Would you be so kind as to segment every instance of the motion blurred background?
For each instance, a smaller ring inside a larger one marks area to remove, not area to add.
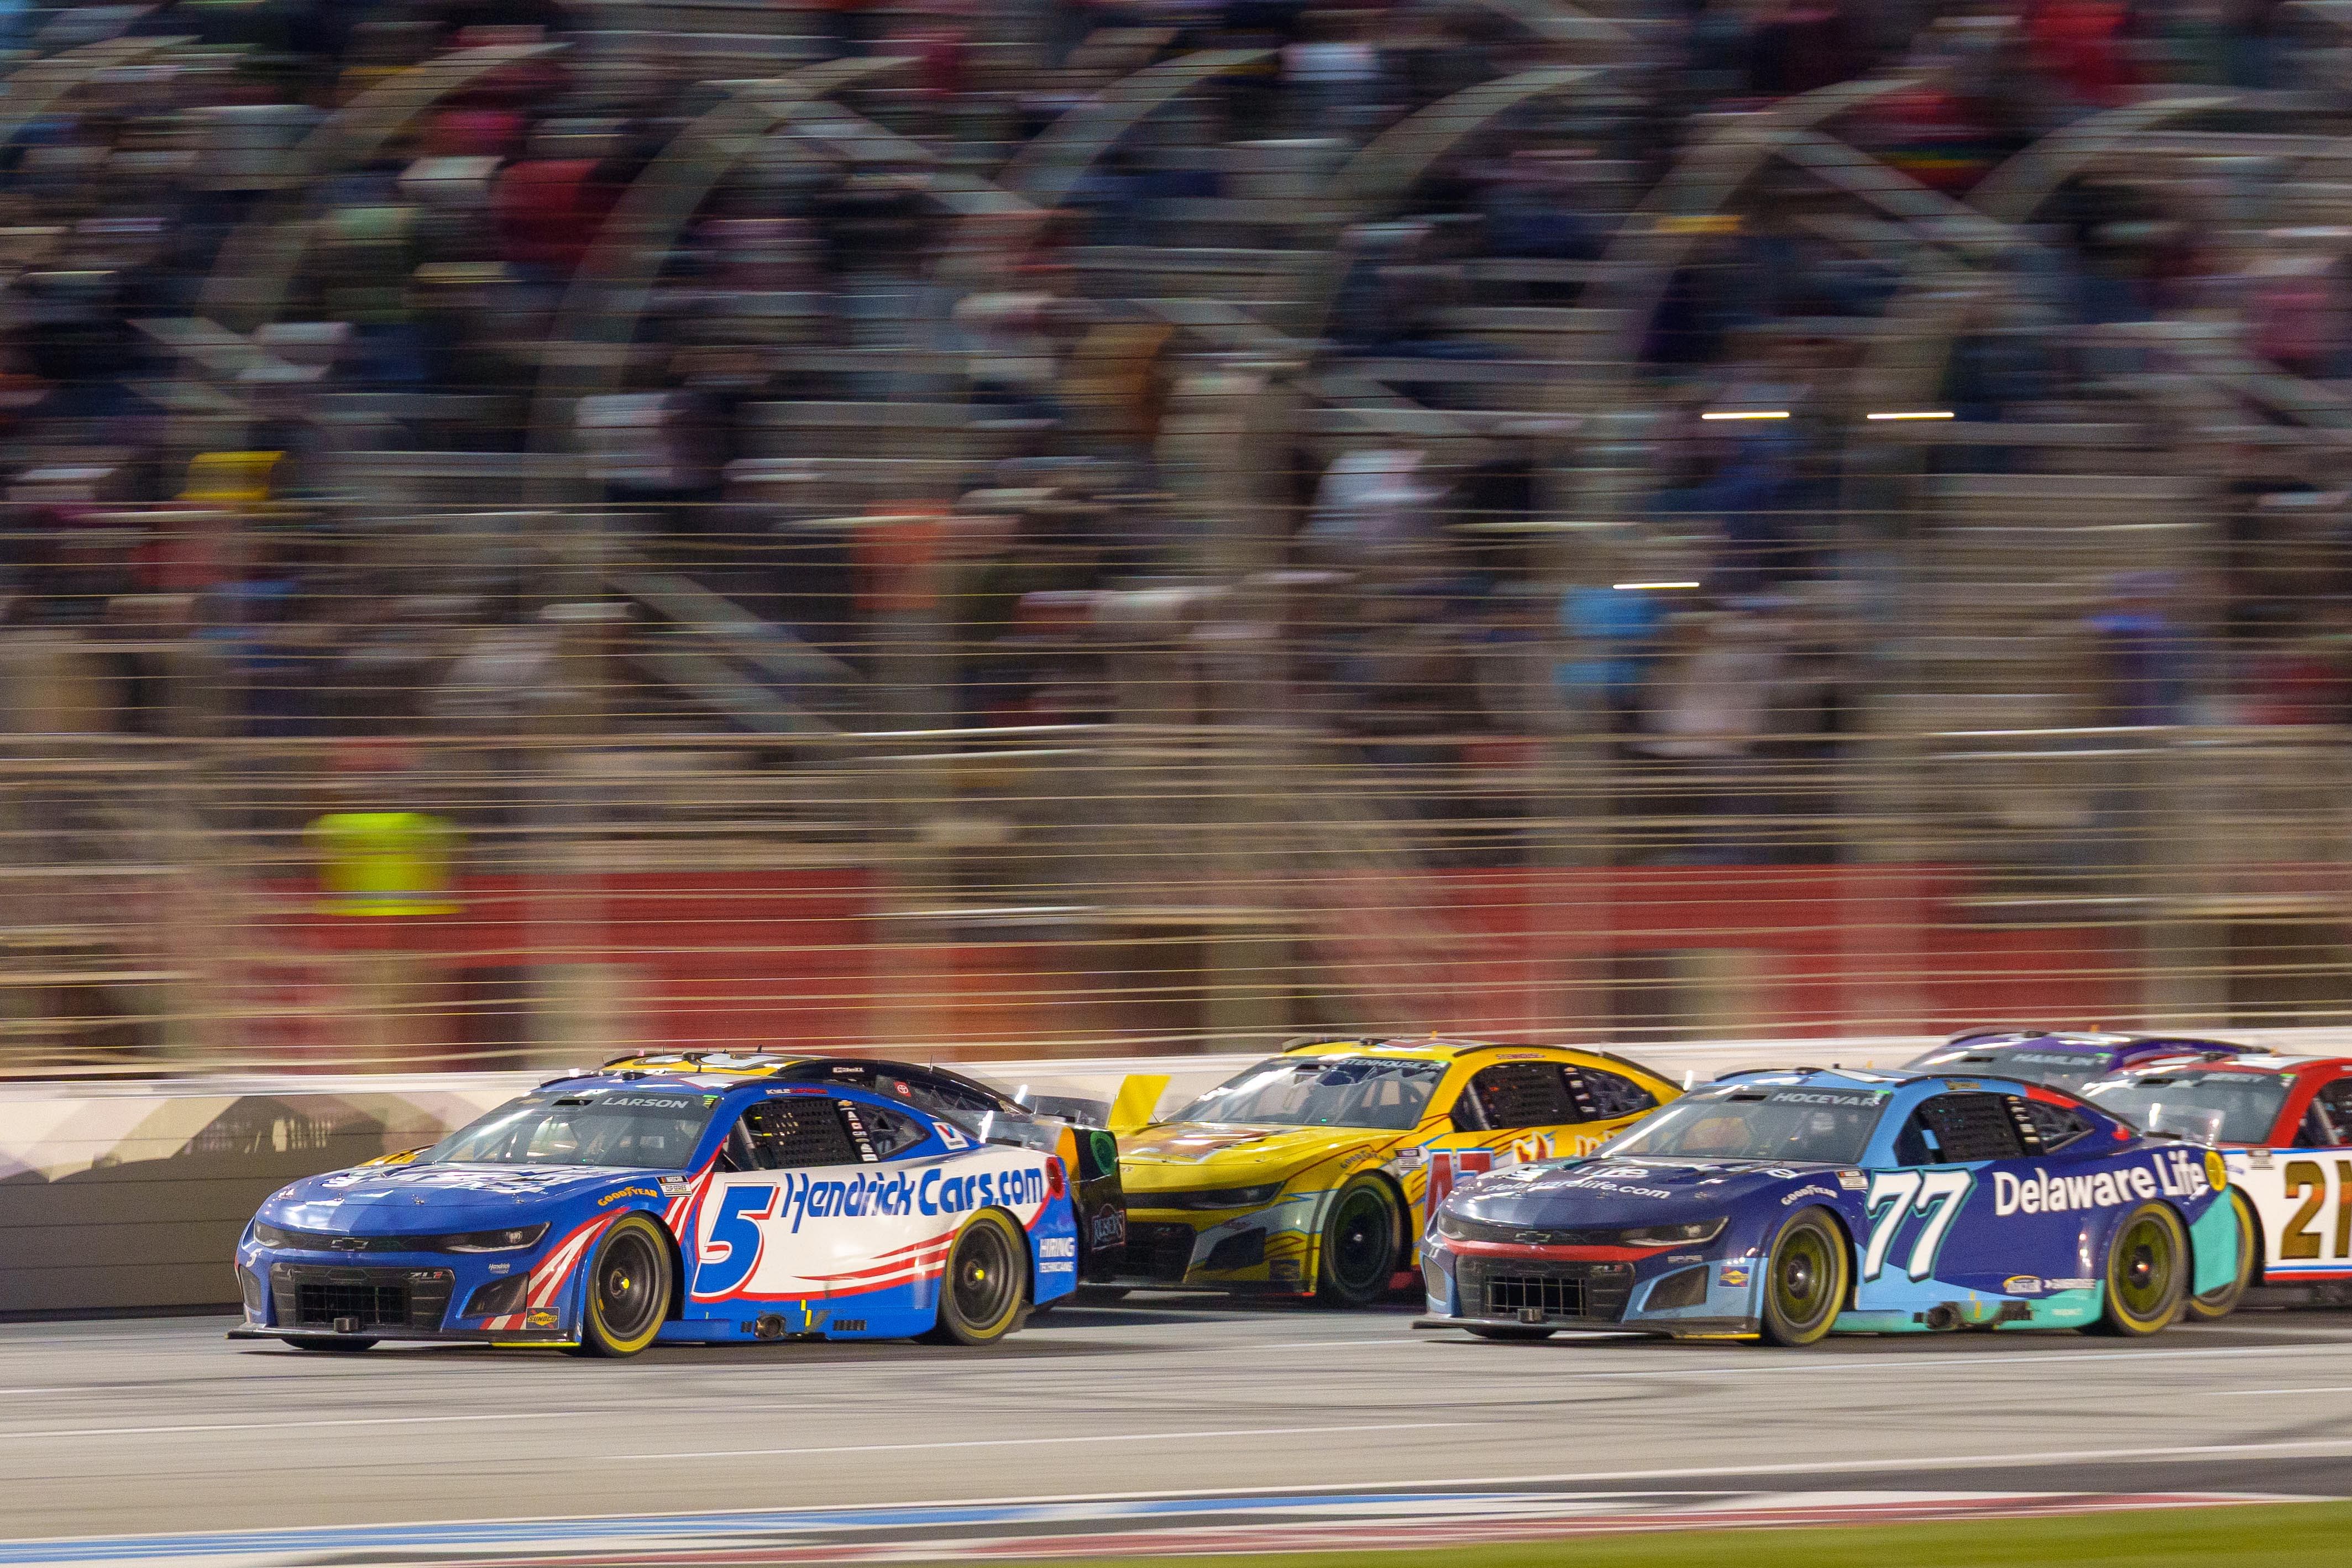
[[[1486,0],[1337,5],[1304,1],[188,0],[163,5],[7,6],[0,152],[0,1077],[552,1066],[641,1046],[870,1048],[979,1061],[1235,1050],[1323,1026],[1622,1042],[1929,1032],[1980,1022],[2234,1027],[2342,1022],[2352,1001],[2346,728],[2352,704],[2352,53],[2342,1]]]

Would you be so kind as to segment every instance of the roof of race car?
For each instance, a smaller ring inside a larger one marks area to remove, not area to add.
[[[812,1053],[713,1051],[632,1053],[609,1060],[601,1067],[573,1076],[592,1076],[629,1071],[706,1077],[719,1076],[753,1078],[771,1076],[792,1068],[822,1059]]]
[[[2294,1057],[2267,1052],[2257,1052],[2201,1061],[2193,1064],[2193,1070],[2200,1072],[2243,1071],[2252,1073],[2295,1073],[2313,1069],[2352,1063],[2352,1057]],[[2160,1077],[2183,1071],[2189,1064],[2158,1061],[2121,1070],[2110,1082],[2126,1078]]]
[[[1431,1035],[1394,1039],[1311,1035],[1294,1038],[1281,1045],[1280,1054],[1286,1056],[1368,1056],[1388,1059],[1450,1061],[1475,1052],[1519,1052],[1530,1056],[1566,1057],[1591,1062],[1609,1062],[1629,1067],[1660,1082],[1672,1082],[1658,1071],[1610,1052],[1579,1046],[1547,1043],[1479,1041]]]
[[[2208,1051],[2235,1053],[2252,1049],[2230,1042],[2192,1037],[2024,1029],[1970,1031],[1957,1035],[1915,1060],[1923,1061],[1952,1052],[2014,1046],[2030,1046],[2036,1049],[2100,1056],[2137,1049],[2169,1049],[2185,1054]]]

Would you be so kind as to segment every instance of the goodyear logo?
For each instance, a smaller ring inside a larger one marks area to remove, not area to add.
[[[619,1189],[598,1199],[598,1207],[604,1207],[625,1197],[635,1196],[658,1199],[661,1195],[654,1189],[639,1186],[633,1186]]]

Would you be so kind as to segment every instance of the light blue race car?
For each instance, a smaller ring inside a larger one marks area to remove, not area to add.
[[[659,1342],[923,1337],[979,1345],[1014,1330],[1029,1312],[1075,1290],[1078,1250],[1067,1171],[1057,1154],[984,1140],[980,1128],[875,1091],[837,1083],[782,1083],[701,1061],[670,1071],[615,1070],[554,1079],[426,1149],[299,1181],[270,1197],[246,1230],[235,1255],[246,1320],[230,1336],[279,1338],[308,1351],[360,1351],[386,1339],[554,1344],[583,1354],[625,1356]]]
[[[1833,1331],[1883,1333],[2013,1328],[2089,1328],[2132,1335],[2154,1333],[2181,1315],[2224,1316],[2242,1296],[2257,1260],[2219,1153],[2147,1135],[2063,1090],[2013,1080],[1801,1070],[1735,1074],[1666,1105],[1588,1158],[1509,1168],[1457,1186],[1433,1217],[1422,1251],[1431,1313],[1418,1327],[1461,1328],[1486,1338],[1540,1338],[1566,1327],[1809,1344]]]

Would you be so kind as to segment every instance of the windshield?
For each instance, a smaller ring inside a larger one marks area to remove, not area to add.
[[[502,1165],[599,1166],[677,1169],[684,1167],[711,1115],[716,1097],[679,1091],[624,1090],[592,1095],[534,1096],[513,1102],[457,1132],[419,1156],[416,1163],[483,1163]]]
[[[2116,1071],[2107,1052],[2070,1052],[2043,1048],[1994,1045],[1932,1052],[1911,1064],[1914,1068],[1974,1073],[2042,1083],[2074,1091]]]
[[[2195,1130],[2217,1142],[2255,1145],[2269,1143],[2277,1116],[2292,1086],[2288,1075],[2236,1071],[2174,1072],[2126,1079],[2088,1086],[2084,1095],[2105,1112],[2142,1129]]]
[[[1608,1155],[1847,1164],[1859,1162],[1887,1097],[1883,1092],[1799,1088],[1777,1089],[1738,1088],[1687,1096],[1667,1105],[1603,1147]]]
[[[1323,1058],[1275,1060],[1261,1064],[1213,1089],[1169,1119],[1174,1122],[1339,1126],[1402,1130],[1416,1126],[1447,1065],[1442,1061]]]

